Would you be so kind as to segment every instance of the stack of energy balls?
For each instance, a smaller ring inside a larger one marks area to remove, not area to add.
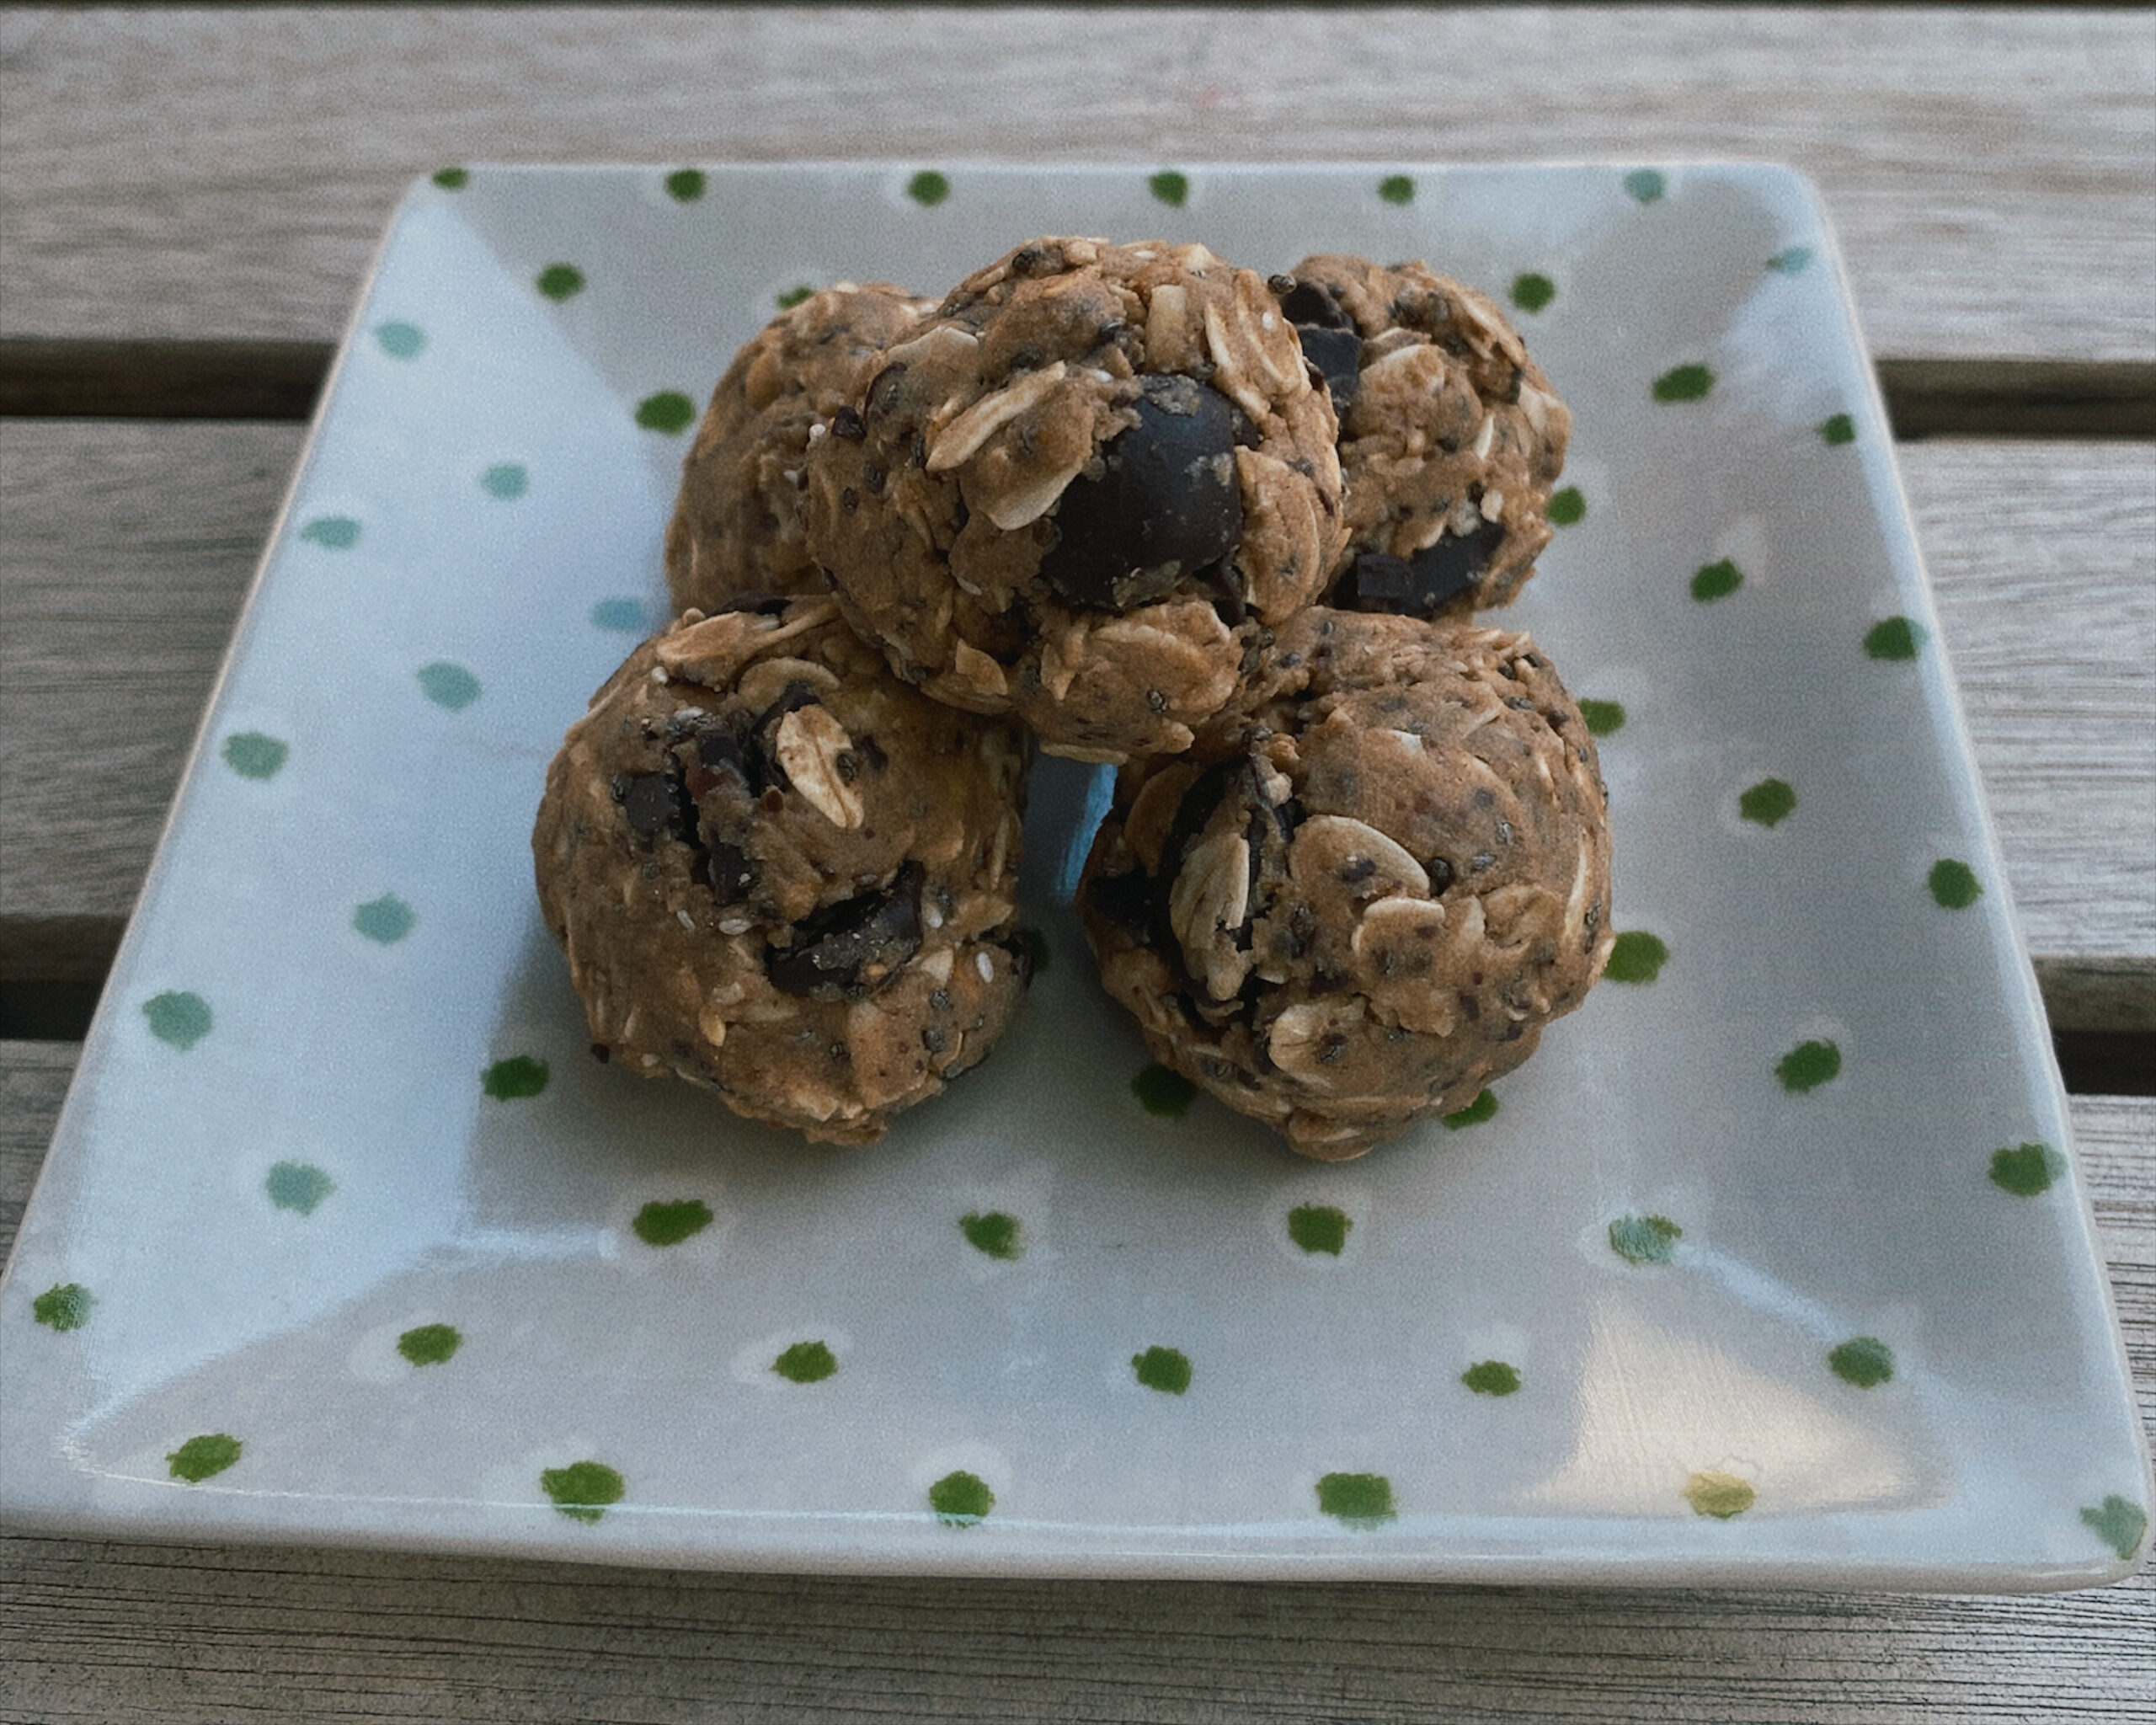
[[[740,352],[719,383],[689,457],[664,556],[675,620],[606,682],[553,761],[533,839],[540,893],[603,1055],[711,1087],[740,1113],[830,1141],[863,1141],[985,1055],[1012,1018],[1030,972],[1015,910],[1025,767],[1032,748],[1120,769],[1077,900],[1106,991],[1133,1014],[1152,1055],[1315,1158],[1350,1158],[1429,1114],[1456,1111],[1534,1050],[1543,1024],[1580,1003],[1611,944],[1607,803],[1587,724],[1532,641],[1475,622],[1533,574],[1571,417],[1494,303],[1425,267],[1322,254],[1268,280],[1192,245],[1045,237],[1015,248],[933,302],[888,285],[832,286],[785,312]]]

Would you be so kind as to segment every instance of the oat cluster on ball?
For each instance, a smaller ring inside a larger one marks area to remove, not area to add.
[[[1030,969],[1015,909],[1026,765],[1033,749],[1118,766],[1117,792],[1082,874],[1077,908],[1107,994],[1131,1012],[1152,1055],[1316,1158],[1353,1156],[1514,1068],[1598,976],[1610,945],[1608,814],[1592,739],[1548,659],[1527,638],[1476,623],[1534,574],[1571,416],[1494,302],[1427,268],[1323,254],[1266,277],[1194,244],[1045,237],[1014,248],[933,301],[886,282],[828,287],[773,318],[726,368],[686,458],[663,557],[675,622],[637,649],[598,692],[552,764],[533,840],[541,900],[602,1056],[711,1088],[739,1114],[832,1142],[864,1142],[986,1055],[1018,1009]]]

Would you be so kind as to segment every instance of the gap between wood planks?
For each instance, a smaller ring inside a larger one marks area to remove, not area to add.
[[[329,342],[222,339],[84,339],[0,336],[0,416],[108,419],[304,420],[311,415],[334,353]],[[1939,435],[2156,440],[2156,361],[2084,361],[2041,360],[1886,359],[1877,362],[1877,373],[1896,437],[1906,441]]]

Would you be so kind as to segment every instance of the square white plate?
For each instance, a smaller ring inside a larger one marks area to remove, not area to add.
[[[341,357],[93,1033],[0,1298],[0,1509],[15,1524],[125,1536],[298,1540],[741,1567],[2021,1589],[2093,1584],[2128,1572],[2146,1535],[2148,1470],[2048,1049],[1832,237],[1810,189],[1774,167],[1010,168],[843,164],[775,168],[471,168],[416,185],[398,213]],[[526,838],[545,766],[567,723],[664,606],[658,554],[689,423],[730,355],[797,286],[883,278],[936,293],[1014,243],[1054,232],[1192,239],[1268,273],[1321,249],[1423,259],[1505,299],[1576,416],[1567,521],[1514,611],[1598,713],[1613,804],[1624,964],[1471,1124],[1437,1124],[1349,1165],[1310,1164],[1209,1102],[1149,1111],[1138,1038],[1098,994],[1063,889],[1095,777],[1050,761],[1034,790],[1026,904],[1051,957],[1017,1028],[986,1065],[867,1151],[818,1151],[589,1058],[578,1005],[534,910]],[[1015,1219],[1003,1256],[974,1243],[968,1218]]]

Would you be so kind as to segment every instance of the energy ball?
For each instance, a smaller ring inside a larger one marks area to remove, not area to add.
[[[1455,1112],[1534,1051],[1545,1023],[1577,1006],[1603,969],[1611,942],[1606,799],[1592,738],[1556,674],[1527,637],[1465,624],[1314,609],[1285,625],[1242,700],[1182,756],[1134,761],[1124,767],[1081,879],[1078,908],[1107,992],[1134,1015],[1150,1053],[1236,1110],[1278,1128],[1297,1152],[1325,1161],[1351,1158],[1428,1114]]]
[[[873,1141],[897,1111],[926,1098],[983,1058],[1008,1024],[1031,974],[1015,919],[1025,739],[1017,727],[938,704],[905,685],[846,628],[827,597],[758,601],[707,617],[693,611],[636,649],[598,692],[551,764],[532,841],[545,921],[564,948],[598,1053],[650,1076],[670,1072],[718,1092],[739,1114],[832,1143]]]
[[[1194,246],[1043,238],[969,276],[911,336],[885,350],[859,402],[834,415],[810,451],[805,512],[809,552],[827,571],[848,619],[906,679],[945,702],[1021,718],[1048,751],[1093,761],[1180,750],[1227,702],[1265,633],[1314,600],[1345,541],[1333,412],[1263,279]]]
[[[1296,326],[1305,352],[1323,373],[1340,423],[1339,456],[1345,479],[1348,543],[1333,569],[1326,602],[1339,608],[1424,617],[1462,615],[1508,603],[1529,578],[1552,533],[1545,513],[1570,435],[1571,415],[1496,302],[1417,262],[1385,268],[1354,256],[1313,255],[1273,283],[1283,316]]]
[[[750,592],[820,594],[826,584],[804,546],[799,506],[811,430],[842,406],[858,401],[867,365],[877,352],[909,331],[935,304],[888,283],[841,283],[811,295],[774,319],[736,355],[716,387],[683,467],[680,489],[664,542],[664,566],[673,610],[716,611],[736,595]]]

